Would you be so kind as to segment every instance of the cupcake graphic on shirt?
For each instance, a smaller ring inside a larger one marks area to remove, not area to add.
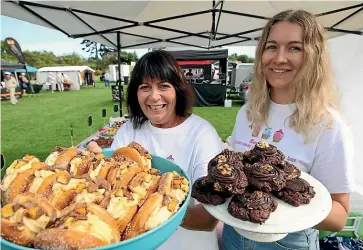
[[[280,130],[276,131],[273,136],[273,142],[277,142],[281,141],[284,136],[284,134],[281,128]]]
[[[264,129],[264,131],[261,137],[263,138],[261,139],[267,139],[271,136],[272,132],[271,133],[271,128],[267,127]]]

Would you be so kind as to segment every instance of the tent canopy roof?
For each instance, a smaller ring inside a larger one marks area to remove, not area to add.
[[[26,67],[26,71],[23,67],[23,69],[12,70],[8,70],[11,72],[24,73],[26,72],[33,73],[38,71],[38,69],[34,67],[30,66],[27,65]]]
[[[1,70],[11,71],[12,70],[18,70],[26,68],[24,64],[13,63],[3,60],[1,60]]]
[[[227,59],[228,55],[228,51],[229,50],[226,49],[222,50],[212,50],[208,51],[204,50],[183,50],[169,51],[174,57],[176,60],[183,61],[195,60],[196,58],[199,60],[212,60]]]
[[[38,69],[38,72],[60,72],[77,71],[81,72],[85,71],[89,71],[93,72],[95,71],[91,68],[87,66],[56,66],[54,67],[45,67]]]
[[[8,16],[58,30],[70,37],[78,38],[82,37],[112,47],[117,48],[117,32],[120,32],[120,43],[122,49],[131,48],[148,48],[181,47],[189,46],[206,49],[217,48],[223,46],[236,46],[255,45],[261,35],[261,29],[272,16],[281,11],[289,9],[303,9],[315,14],[326,30],[326,36],[329,38],[348,33],[362,35],[363,21],[363,1],[224,1],[201,0],[192,2],[175,0],[171,1],[33,1],[17,1],[2,1],[2,15]]]

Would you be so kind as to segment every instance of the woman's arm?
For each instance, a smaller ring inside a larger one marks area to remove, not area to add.
[[[348,217],[350,206],[350,193],[353,189],[353,175],[354,145],[351,132],[347,126],[343,123],[342,119],[336,119],[331,128],[324,129],[320,136],[315,153],[314,161],[310,173],[313,176],[323,184],[327,188],[331,195],[332,201],[332,208],[327,218],[317,225],[316,228],[324,230],[335,231],[339,231],[343,229],[346,223]]]
[[[185,218],[181,225],[184,228],[189,230],[206,231],[213,231],[217,225],[218,224],[218,220],[216,219],[206,211],[202,204],[199,204],[188,207],[188,209]]]
[[[347,193],[340,193],[338,194],[331,194],[332,200],[332,208],[327,218],[325,219],[314,228],[321,230],[334,231],[341,231],[344,227],[346,223],[349,213],[349,209],[350,205],[349,201],[351,196]]]

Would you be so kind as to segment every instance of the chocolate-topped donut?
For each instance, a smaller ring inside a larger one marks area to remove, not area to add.
[[[223,193],[218,193],[214,191],[212,183],[208,182],[208,177],[202,177],[195,181],[195,182],[192,187],[192,191],[191,196],[200,202],[207,204],[210,204],[216,206],[224,203],[226,199],[230,195]]]
[[[281,163],[284,159],[285,158],[284,154],[280,151],[274,146],[265,142],[260,141],[256,144],[254,148],[250,151],[248,151],[243,154],[245,162],[252,164],[258,162],[263,162],[263,163],[276,165]]]
[[[248,184],[247,178],[243,171],[242,154],[240,153],[230,151],[227,149],[221,153],[211,160],[208,166],[208,173],[209,181],[213,183],[214,190],[218,192],[226,192],[232,194],[242,194],[245,188]]]
[[[248,179],[249,184],[253,186],[266,192],[279,191],[286,186],[286,182],[283,175],[280,170],[273,166],[268,164],[262,163],[255,163],[252,165],[247,165],[244,170]]]
[[[284,173],[284,176],[286,180],[291,180],[300,177],[301,173],[300,169],[299,169],[294,165],[286,161],[284,161],[279,164],[275,166]]]
[[[271,212],[274,212],[276,209],[278,204],[272,197],[270,193],[268,193],[251,188],[247,188],[244,194],[240,195],[234,195],[228,207],[228,212],[233,216],[237,218],[245,221],[249,221],[255,223],[259,223],[261,224],[266,221],[269,217]]]
[[[287,180],[286,187],[280,191],[276,192],[274,192],[274,195],[289,204],[296,207],[300,206],[302,204],[309,204],[311,199],[315,196],[315,192],[313,187],[305,180],[301,178],[296,178],[288,181]]]

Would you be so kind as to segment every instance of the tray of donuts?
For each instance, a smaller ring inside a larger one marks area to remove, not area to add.
[[[87,151],[80,151],[75,147],[68,148],[56,147],[43,163],[33,155],[26,155],[21,159],[15,161],[6,169],[6,173],[1,182],[2,205],[1,210],[1,243],[2,249],[84,249],[88,248],[109,249],[155,249],[168,239],[180,224],[185,214],[191,193],[189,185],[189,178],[177,165],[163,158],[149,154],[147,150],[137,143],[133,142],[126,147],[104,153],[95,154]]]
[[[207,211],[223,222],[235,228],[237,232],[251,239],[259,241],[273,241],[283,238],[288,233],[304,230],[319,223],[329,214],[332,204],[329,192],[320,182],[308,174],[299,170],[296,166],[286,161],[285,155],[275,146],[266,142],[258,142],[251,150],[241,153],[225,149],[210,161],[208,167],[208,175],[196,181],[192,187],[192,197],[203,203]]]

